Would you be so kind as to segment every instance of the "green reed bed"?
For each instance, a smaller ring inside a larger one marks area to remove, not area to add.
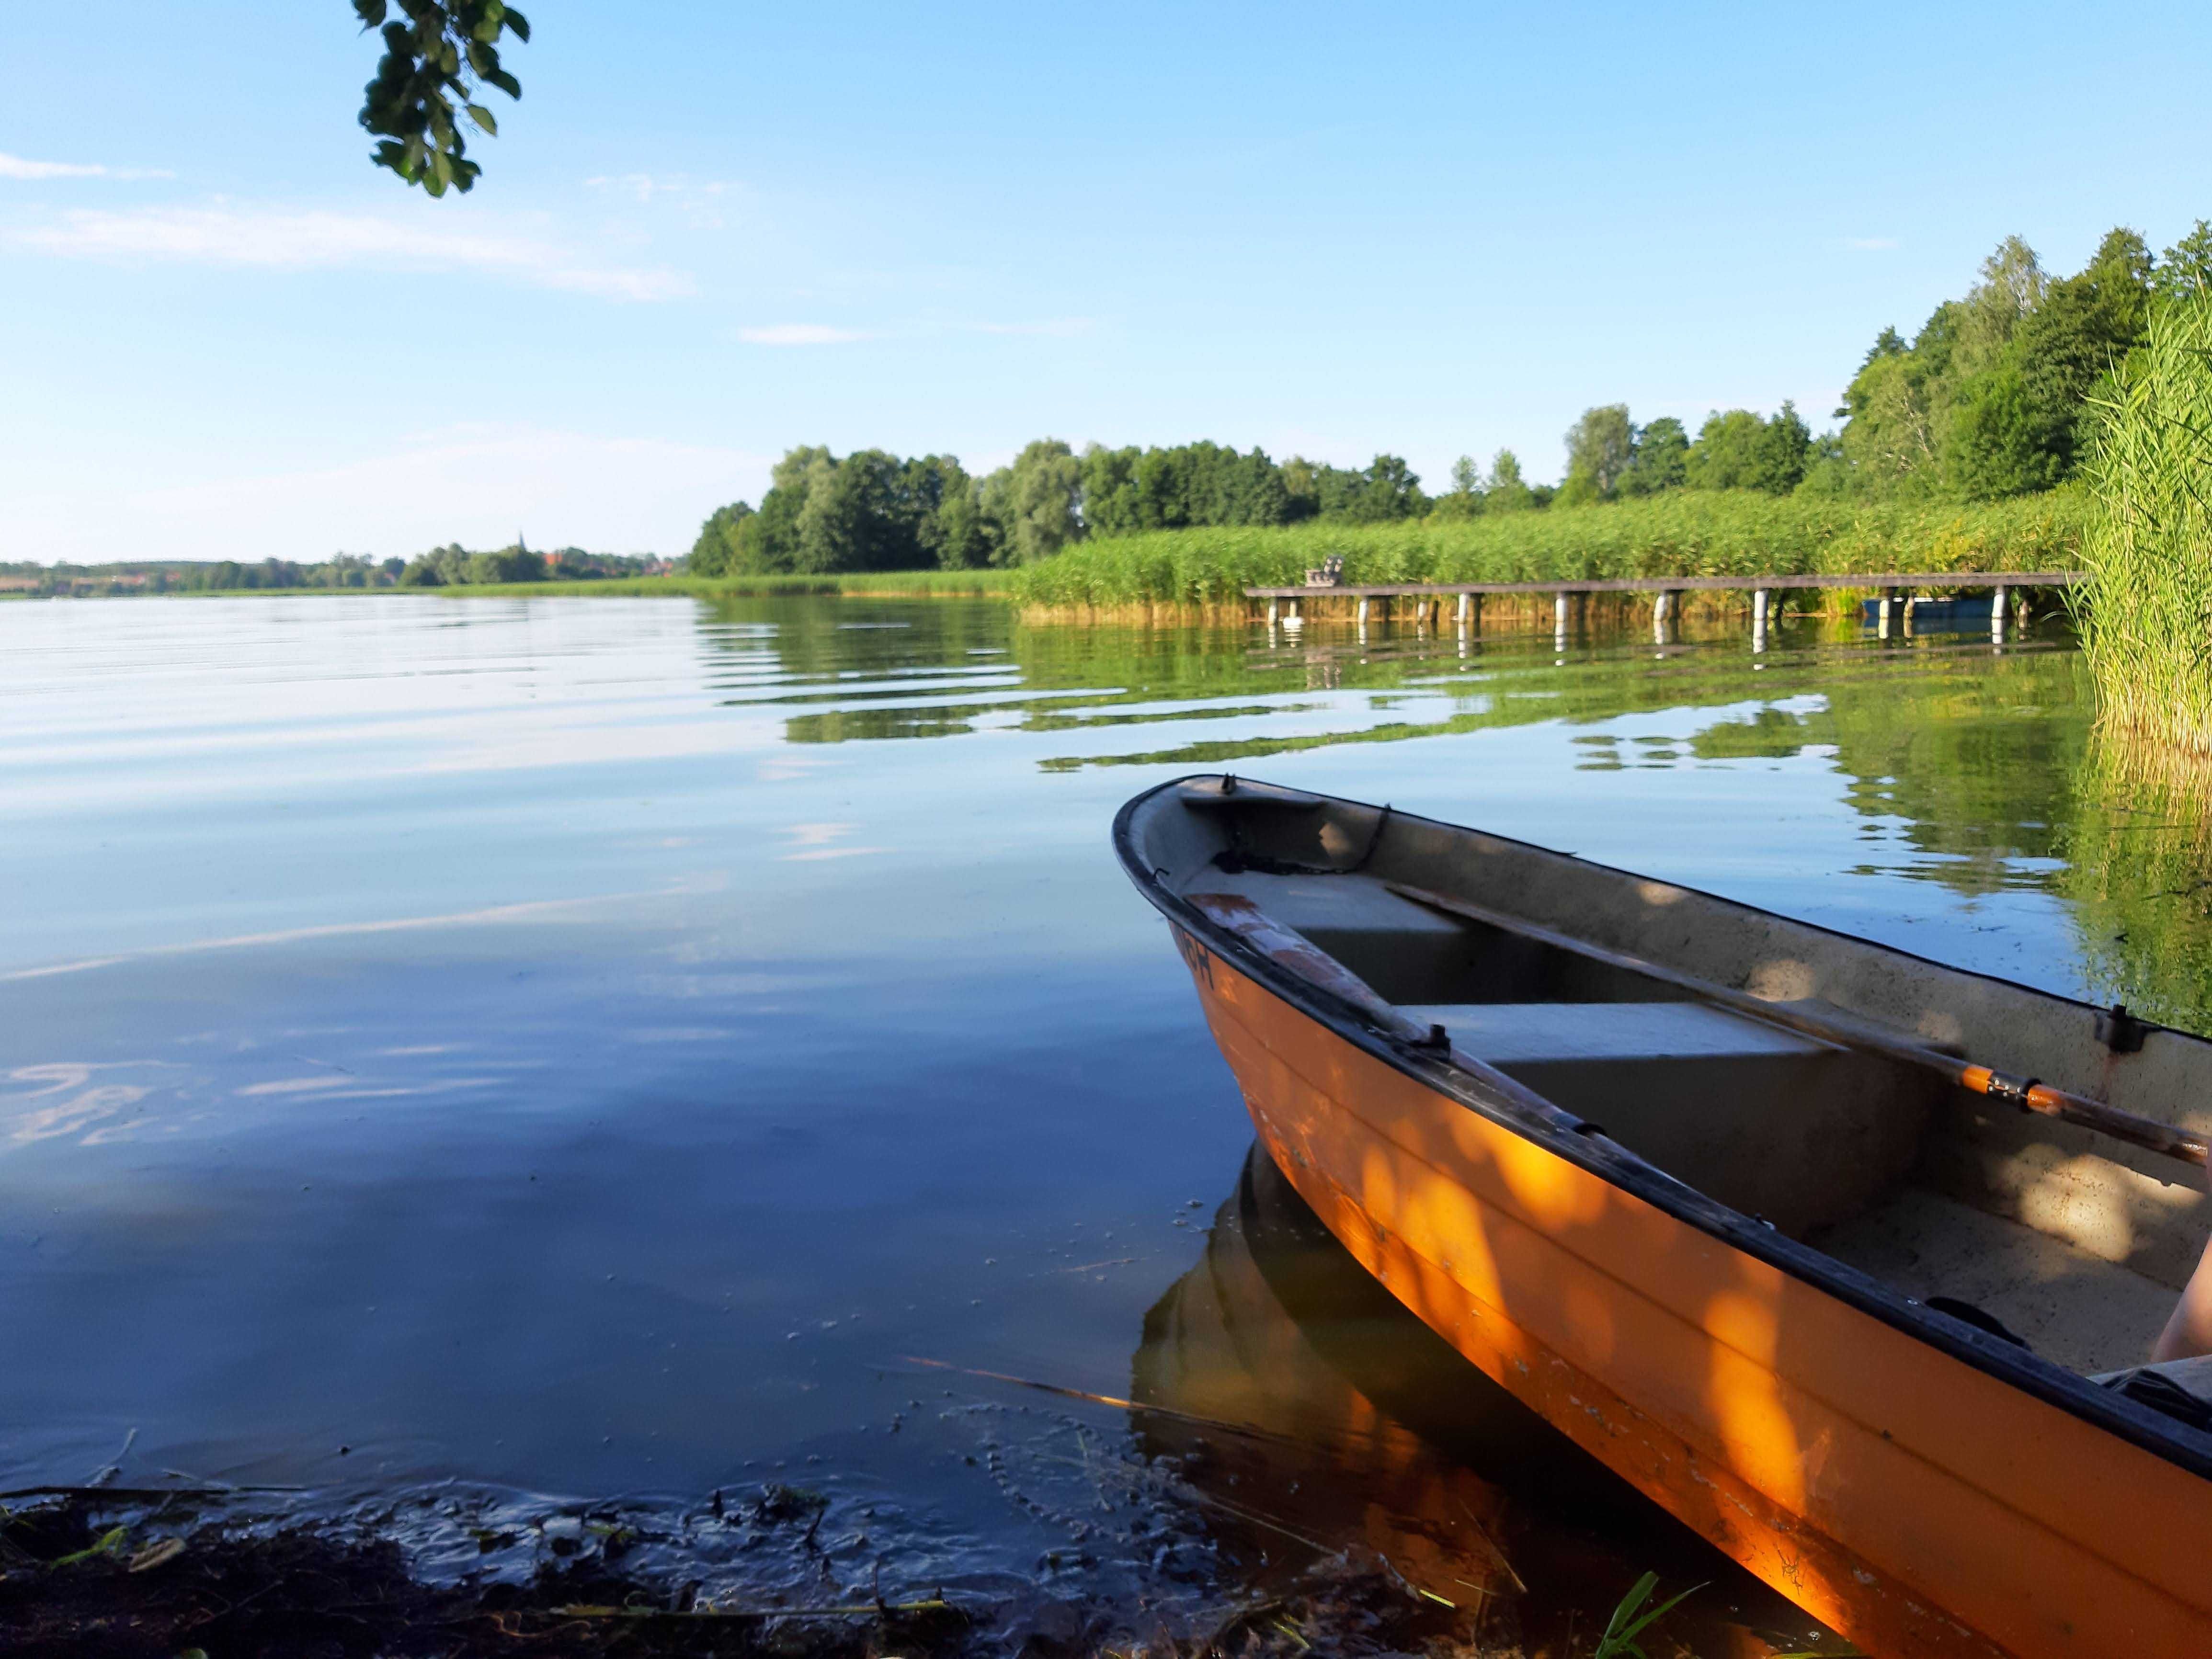
[[[1340,554],[1346,582],[1501,581],[1675,575],[2067,568],[2075,564],[2084,502],[2070,491],[1990,505],[1841,503],[1740,492],[1677,491],[1644,501],[1455,520],[1369,525],[1316,524],[1283,528],[1209,527],[1095,540],[1015,573],[1007,594],[1024,607],[1043,611],[1107,610],[1154,605],[1239,605],[1243,587],[1300,582],[1305,568]]]
[[[2103,406],[2100,430],[2086,471],[2091,503],[2081,556],[2089,580],[2075,597],[2081,641],[2099,690],[2101,720],[2115,729],[2193,754],[2212,755],[2212,296],[2155,307],[2147,342]]]

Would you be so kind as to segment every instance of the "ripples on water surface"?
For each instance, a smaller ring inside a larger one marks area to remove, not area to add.
[[[1122,799],[1176,772],[1220,766],[1524,836],[2027,981],[2202,1023],[2205,859],[2197,819],[2121,790],[2091,739],[2079,660],[2058,639],[1820,642],[1800,623],[1756,663],[1739,633],[1684,646],[1377,633],[1024,629],[990,602],[285,599],[0,606],[0,877],[10,921],[0,940],[0,1486],[82,1480],[131,1440],[124,1477],[306,1486],[335,1502],[449,1480],[494,1506],[527,1493],[684,1504],[777,1480],[829,1494],[832,1573],[928,1587],[1036,1581],[1154,1600],[1207,1577],[1243,1583],[1358,1537],[1428,1572],[1524,1582],[1529,1628],[1607,1607],[1644,1565],[1721,1581],[1706,1604],[1770,1629],[1804,1621],[1560,1454],[1364,1279],[1270,1177],[1161,926],[1113,866],[1106,830]],[[912,1364],[919,1357],[1165,1407],[1127,1413]],[[1211,1433],[1193,1417],[1255,1424],[1273,1435]]]

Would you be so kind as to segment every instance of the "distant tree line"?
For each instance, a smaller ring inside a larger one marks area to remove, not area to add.
[[[2155,260],[2137,232],[2114,229],[2080,274],[2052,279],[2019,237],[2001,243],[1964,299],[1942,303],[1911,341],[1883,329],[1834,414],[1841,427],[1816,435],[1790,402],[1771,415],[1739,408],[1710,413],[1694,434],[1672,416],[1638,424],[1624,404],[1588,409],[1565,434],[1568,467],[1559,487],[1528,483],[1515,452],[1500,449],[1486,469],[1464,455],[1452,467],[1449,490],[1431,497],[1402,458],[1384,454],[1359,470],[1197,442],[1169,448],[1073,448],[1051,438],[1030,443],[1010,465],[976,478],[949,455],[905,459],[874,448],[838,458],[822,447],[792,449],[776,465],[757,509],[743,500],[717,509],[703,524],[687,564],[701,575],[1030,564],[1081,539],[1184,527],[1462,517],[1616,501],[1680,489],[1988,501],[2050,489],[2070,477],[2080,460],[2090,403],[2100,383],[2142,347],[2149,307],[2163,295],[2212,289],[2212,226],[2203,222]]]
[[[0,566],[0,577],[9,589],[40,596],[363,588],[393,586],[405,562],[394,557],[378,562],[360,556],[339,554],[325,562],[310,563],[273,558],[253,562],[129,561],[102,564],[61,562],[50,566],[21,563]]]
[[[591,580],[665,573],[670,562],[654,556],[599,554],[570,546],[544,556],[517,545],[489,552],[471,552],[454,543],[407,560],[394,556],[378,561],[359,555],[339,554],[326,562],[307,563],[273,558],[253,562],[131,561],[102,565],[0,563],[0,590],[39,597],[246,591],[341,590],[450,586],[465,583]]]
[[[651,556],[621,556],[591,553],[579,548],[567,547],[549,554],[537,553],[519,542],[498,550],[471,551],[456,543],[435,548],[409,561],[387,560],[386,566],[396,568],[395,584],[404,588],[550,580],[583,580],[659,574],[670,568],[668,562]]]

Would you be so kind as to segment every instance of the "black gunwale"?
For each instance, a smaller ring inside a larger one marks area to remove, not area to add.
[[[1483,1089],[1470,1074],[1367,1026],[1352,1008],[1256,951],[1163,884],[1132,841],[1134,813],[1152,798],[1191,783],[1219,781],[1221,774],[1188,774],[1161,783],[1127,800],[1116,814],[1111,834],[1115,854],[1139,892],[1172,923],[1303,1014],[1393,1068],[1680,1220],[1991,1376],[2212,1482],[2212,1435],[2203,1434],[2040,1357],[1923,1306],[1852,1267],[1766,1227],[1601,1139],[1559,1127]],[[2093,1006],[1686,887],[1703,899],[1750,916],[1766,917],[2094,1013]],[[1637,879],[1658,880],[1483,830],[1490,839]],[[1377,811],[1375,805],[1285,786],[1265,786],[1321,800]],[[1390,815],[1449,830],[1468,829],[1392,808]]]

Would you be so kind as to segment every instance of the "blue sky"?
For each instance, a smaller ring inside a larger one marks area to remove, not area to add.
[[[1563,429],[1586,405],[1626,400],[1638,419],[1795,400],[1818,428],[1878,329],[1915,326],[2009,232],[2068,271],[2118,222],[2165,246],[2212,210],[2206,82],[2212,11],[2199,6],[1155,6],[1115,8],[534,4],[534,42],[508,55],[523,83],[471,196],[432,202],[369,167],[355,115],[376,53],[341,0],[0,9],[0,558],[404,555],[451,538],[679,553],[716,503],[758,495],[773,457],[796,442],[952,453],[980,470],[1039,434],[1121,444],[1210,439],[1351,464],[1392,450],[1439,486],[1454,456],[1514,447],[1536,477],[1558,475]]]

